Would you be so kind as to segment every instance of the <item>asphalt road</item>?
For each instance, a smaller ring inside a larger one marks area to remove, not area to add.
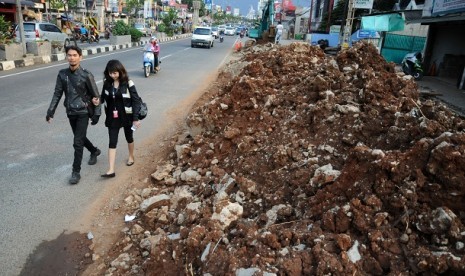
[[[68,65],[65,61],[53,63],[0,72],[0,156],[0,276],[18,275],[28,256],[41,241],[54,239],[65,230],[69,230],[72,226],[73,222],[84,215],[85,207],[91,205],[101,193],[107,182],[99,176],[107,170],[108,135],[103,123],[104,115],[97,126],[89,126],[88,138],[103,151],[96,166],[86,165],[90,154],[85,150],[81,174],[82,178],[79,184],[72,186],[68,184],[73,156],[72,133],[61,101],[51,124],[46,124],[45,117],[54,89],[57,72]],[[162,71],[145,79],[142,68],[142,50],[138,47],[85,57],[81,64],[93,73],[101,90],[103,71],[108,59],[119,59],[125,66],[139,93],[149,108],[149,114],[135,134],[136,143],[152,137],[158,128],[162,128],[168,113],[208,81],[208,76],[216,72],[223,64],[232,50],[235,37],[226,37],[223,44],[217,39],[213,48],[190,48],[190,38],[161,44]],[[127,151],[124,135],[120,132],[117,161],[117,166],[124,166]]]

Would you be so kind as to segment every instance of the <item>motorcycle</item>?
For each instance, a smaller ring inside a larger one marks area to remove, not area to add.
[[[408,75],[409,75],[413,76],[415,80],[421,80],[424,74],[422,66],[422,56],[421,52],[416,52],[412,53],[408,53],[403,59],[401,63],[403,72]]]
[[[99,43],[99,34],[96,32],[94,32],[89,36],[88,41],[90,43],[94,42]]]
[[[154,53],[151,51],[144,51],[143,61],[144,67],[144,76],[147,78],[153,70],[152,68],[154,68],[154,61],[155,63],[154,57]]]
[[[221,44],[224,40],[224,31],[220,31],[220,33],[219,37]]]

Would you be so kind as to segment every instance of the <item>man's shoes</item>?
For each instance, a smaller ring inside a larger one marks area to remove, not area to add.
[[[97,155],[98,157],[101,153],[101,150],[97,148],[97,150],[93,153],[91,153],[90,158],[88,162],[88,165],[95,165],[97,162]]]
[[[101,177],[106,178],[111,178],[115,177],[115,173],[109,173],[111,174],[105,173],[107,174],[102,174]]]
[[[79,181],[81,177],[79,172],[75,172],[73,171],[70,180],[69,178],[69,183],[72,184],[77,184]]]

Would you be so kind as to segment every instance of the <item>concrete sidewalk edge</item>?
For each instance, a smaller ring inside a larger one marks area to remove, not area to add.
[[[38,56],[26,57],[22,59],[17,60],[5,61],[0,61],[0,71],[4,71],[39,64],[44,64],[57,61],[66,60],[66,53],[60,53],[58,54],[53,54],[49,56]],[[87,56],[107,52],[128,48],[136,47],[144,45],[148,42],[146,41],[139,41],[126,44],[116,45],[109,45],[99,46],[83,49],[82,50],[82,55]],[[187,38],[191,36],[191,34],[184,34],[180,35],[176,35],[172,37],[162,38],[158,38],[159,42],[163,42]]]

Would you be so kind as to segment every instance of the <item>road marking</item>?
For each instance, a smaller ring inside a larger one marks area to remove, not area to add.
[[[15,76],[24,74],[37,71],[56,67],[65,65],[68,62],[64,61],[57,64],[56,64],[39,68],[35,69],[31,69],[26,71],[16,73],[8,74],[9,75],[0,76],[0,79],[12,76]],[[82,60],[84,61],[99,58],[104,57],[115,54],[119,54],[122,53],[136,50],[140,50],[140,48],[138,47],[133,47],[127,50],[119,51],[104,52],[107,54],[104,54],[96,56],[87,56]],[[176,41],[168,41],[162,44],[174,43]],[[161,58],[159,59],[162,60],[172,55],[168,55]]]

